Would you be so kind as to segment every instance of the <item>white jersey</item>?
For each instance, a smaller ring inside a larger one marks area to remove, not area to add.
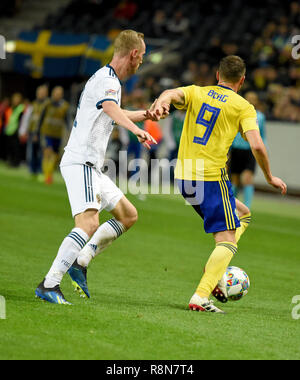
[[[98,70],[88,81],[82,93],[79,102],[76,116],[68,143],[65,148],[65,152],[62,158],[60,166],[65,166],[75,164],[82,164],[93,165],[99,170],[102,168],[109,139],[114,126],[114,122],[107,114],[103,112],[102,105],[103,101],[115,101],[120,107],[121,103],[121,83],[112,67],[108,65]]]

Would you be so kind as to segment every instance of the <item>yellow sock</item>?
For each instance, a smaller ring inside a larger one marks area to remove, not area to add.
[[[57,159],[56,155],[54,153],[49,161],[48,168],[48,173],[51,177],[52,176],[55,170]]]
[[[236,231],[236,242],[238,243],[242,235],[245,231],[249,225],[251,221],[251,213],[249,213],[240,218],[241,225]]]
[[[56,165],[57,161],[57,156],[58,155],[54,154],[53,155],[43,158],[42,164],[42,168],[45,178],[52,176],[55,170]]]
[[[49,174],[49,158],[43,158],[42,163],[42,170],[44,174],[45,179]]]
[[[217,244],[208,261],[205,268],[205,272],[196,291],[197,294],[202,298],[208,298],[225,272],[233,256],[237,251],[237,245],[230,242],[221,242]]]

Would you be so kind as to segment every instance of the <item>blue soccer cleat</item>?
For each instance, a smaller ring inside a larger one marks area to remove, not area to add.
[[[45,288],[44,285],[44,281],[38,285],[38,286],[35,291],[36,297],[41,299],[50,303],[59,304],[70,305],[72,304],[66,301],[64,296],[60,289],[59,285],[58,285],[53,288]]]
[[[78,264],[77,260],[76,260],[68,271],[72,281],[72,285],[74,286],[76,292],[78,292],[81,297],[86,298],[90,298],[90,296],[87,284],[87,269],[84,267]]]

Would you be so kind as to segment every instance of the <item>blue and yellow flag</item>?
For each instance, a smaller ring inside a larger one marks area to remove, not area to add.
[[[86,51],[81,74],[86,76],[90,76],[94,74],[98,69],[110,62],[113,56],[114,50],[113,42],[110,38],[103,36],[95,36],[92,40],[87,50]]]
[[[68,77],[75,76],[79,74],[80,67],[82,58],[87,50],[89,39],[89,35],[75,35],[54,33],[48,30],[38,32],[34,31],[25,32],[21,32],[16,43],[16,47],[14,57],[14,67],[17,72],[28,74],[35,78],[48,77],[46,78]]]

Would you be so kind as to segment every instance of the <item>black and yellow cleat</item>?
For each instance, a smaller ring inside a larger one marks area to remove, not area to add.
[[[52,288],[45,288],[44,285],[44,281],[42,281],[38,286],[35,291],[35,293],[36,297],[41,299],[50,303],[67,305],[71,305],[72,304],[66,301],[64,296],[60,289],[59,285],[56,286]]]
[[[90,298],[90,295],[87,284],[87,269],[84,267],[79,265],[77,261],[77,259],[72,266],[68,271],[72,281],[72,285],[73,285],[76,292],[83,298]]]

